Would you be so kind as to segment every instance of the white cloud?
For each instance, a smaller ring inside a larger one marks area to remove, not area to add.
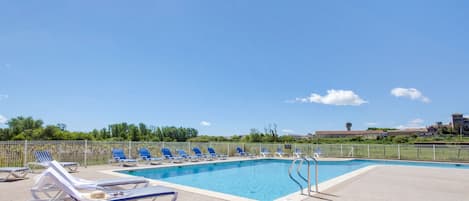
[[[302,98],[297,98],[296,97],[295,102],[307,103],[317,103],[331,105],[337,105],[344,106],[348,105],[357,106],[368,102],[359,97],[359,96],[352,91],[350,90],[338,90],[332,89],[327,91],[327,95],[323,96],[313,93],[308,97]]]
[[[200,124],[202,126],[208,126],[206,127],[211,126],[211,123],[207,121],[201,121]]]
[[[418,100],[429,104],[430,100],[429,98],[424,96],[420,91],[414,88],[395,88],[391,90],[391,94],[394,96],[399,97],[404,97],[409,98],[412,100]]]
[[[294,132],[293,130],[289,129],[282,129],[282,132],[285,133],[290,133],[290,134]]]
[[[412,120],[411,120],[407,122],[408,123],[404,125],[400,125],[395,128],[401,129],[416,128],[425,128],[424,124],[423,126],[424,121],[423,119],[417,118]]]
[[[0,101],[8,98],[9,96],[6,94],[0,94]]]
[[[5,124],[9,121],[8,120],[5,116],[1,115],[0,116],[0,125]]]
[[[379,124],[375,122],[374,122],[366,122],[365,125],[368,126],[375,126]]]

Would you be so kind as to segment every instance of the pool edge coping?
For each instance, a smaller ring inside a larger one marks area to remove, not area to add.
[[[333,178],[323,182],[319,183],[318,187],[319,191],[319,192],[324,191],[341,183],[342,183],[347,180],[351,179],[369,171],[381,165],[371,165],[353,171]],[[293,201],[302,200],[306,198],[310,198],[311,197],[306,194],[301,194],[301,191],[300,191],[295,192],[282,197],[275,199],[275,201]],[[318,192],[311,191],[311,195],[315,195],[319,193]],[[302,191],[307,193],[308,188],[304,188]]]

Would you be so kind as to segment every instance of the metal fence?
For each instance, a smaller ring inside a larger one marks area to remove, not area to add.
[[[138,158],[138,148],[147,147],[154,156],[161,156],[160,150],[164,147],[169,148],[174,152],[178,149],[182,149],[189,153],[194,147],[198,147],[206,153],[207,147],[213,147],[217,153],[232,156],[236,155],[236,148],[240,147],[247,152],[259,155],[260,150],[264,148],[268,149],[271,153],[275,153],[278,148],[282,148],[284,152],[292,155],[295,149],[299,149],[304,153],[310,155],[316,150],[320,150],[323,157],[358,158],[385,159],[412,160],[437,161],[469,162],[469,145],[412,145],[408,144],[404,145],[394,144],[390,145],[374,144],[293,144],[289,147],[284,144],[245,143],[235,142],[231,143],[211,142],[206,143],[192,142],[140,142],[122,141],[118,142],[97,141],[0,141],[0,167],[13,166],[23,166],[30,162],[35,162],[34,152],[38,150],[48,150],[57,161],[72,161],[79,162],[82,166],[103,164],[107,164],[111,156],[111,150],[114,148],[122,148],[128,157]]]

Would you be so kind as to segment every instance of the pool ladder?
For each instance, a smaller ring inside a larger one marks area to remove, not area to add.
[[[308,189],[308,196],[310,196],[312,191],[311,188],[311,173],[310,171],[311,163],[314,162],[315,168],[315,191],[319,193],[318,186],[318,161],[313,157],[309,157],[303,156],[302,158],[298,158],[293,160],[289,168],[289,177],[299,186],[301,193],[302,196],[303,194],[303,187],[299,181],[295,179],[292,175],[292,170],[298,161],[300,161],[296,169],[298,176],[307,183]],[[303,175],[302,176],[300,171],[302,166],[305,161],[307,162],[307,177],[306,179]]]

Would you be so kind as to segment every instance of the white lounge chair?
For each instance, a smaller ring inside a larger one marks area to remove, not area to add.
[[[101,191],[89,193],[82,193],[52,168],[49,168],[38,176],[35,186],[31,190],[34,201],[55,200],[65,200],[70,199],[80,201],[91,201],[102,200],[117,201],[138,200],[146,198],[155,198],[160,196],[171,195],[173,196],[172,201],[177,200],[177,192],[169,188],[159,186],[155,186],[133,189],[109,191]],[[44,192],[47,194],[51,194],[51,185],[56,192],[52,197],[39,197],[37,192]]]
[[[313,154],[313,155],[315,158],[319,158],[322,157],[322,153],[323,154],[321,149],[319,148],[317,148],[317,150],[316,148]]]
[[[28,173],[31,170],[27,167],[2,167],[0,170],[1,173],[7,173],[7,176],[0,178],[0,181],[12,181],[25,179],[28,177],[26,177]]]
[[[28,163],[28,166],[35,165],[41,166],[46,168],[49,167],[49,163],[54,160],[50,152],[48,151],[35,151],[34,153],[36,160],[36,162],[32,162]],[[80,163],[74,162],[59,162],[60,164],[70,170],[68,171],[71,172],[77,172],[77,171],[79,164]]]
[[[52,168],[77,189],[92,189],[90,190],[99,189],[108,189],[117,186],[130,185],[134,185],[134,188],[137,188],[139,186],[145,187],[149,185],[149,181],[142,177],[130,177],[110,179],[105,179],[93,181],[74,177],[69,173],[56,161],[52,161],[50,164],[50,168]]]

